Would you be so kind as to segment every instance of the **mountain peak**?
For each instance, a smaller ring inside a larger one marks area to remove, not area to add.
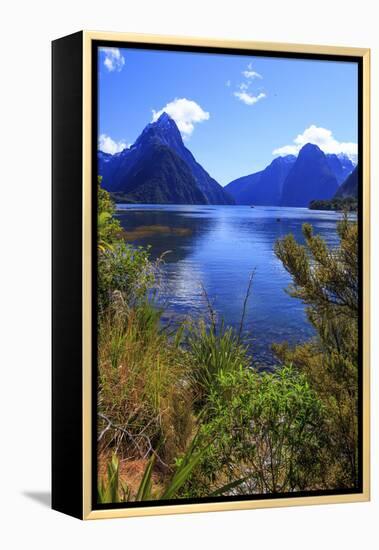
[[[283,184],[283,191],[281,199],[281,206],[287,206],[302,207],[306,206],[313,200],[327,200],[333,197],[338,187],[337,179],[332,170],[326,156],[320,148],[316,144],[307,143],[302,148],[294,165]]]
[[[322,153],[322,152],[319,146],[315,144],[311,143],[307,143],[300,149],[299,154],[299,156],[302,155],[310,153],[316,153],[314,152]]]
[[[334,154],[325,154],[330,168],[336,177],[339,185],[344,182],[354,169],[354,164],[351,160],[346,154],[342,153]]]
[[[339,160],[342,164],[347,164],[348,166],[352,165],[354,167],[358,166],[357,165],[357,154],[353,154],[349,155],[341,152],[336,155]]]
[[[113,191],[122,192],[138,202],[165,202],[173,204],[209,204],[234,204],[234,200],[224,190],[219,183],[212,178],[196,160],[190,151],[184,145],[181,134],[175,121],[166,112],[162,112],[155,120],[147,125],[134,143],[122,156],[110,169],[104,159],[100,158],[101,166],[100,174],[104,176],[103,183],[104,188]]]
[[[165,122],[169,121],[173,121],[173,120],[167,112],[163,111],[161,115],[159,117],[155,122],[159,124],[165,123]]]
[[[154,121],[151,125],[163,131],[174,131],[179,132],[176,122],[171,118],[169,114],[165,112],[163,112],[156,121]]]
[[[172,148],[177,149],[184,146],[182,140],[180,132],[174,120],[164,111],[157,120],[148,124],[137,139],[132,148],[139,147],[143,144],[155,142],[159,142]]]

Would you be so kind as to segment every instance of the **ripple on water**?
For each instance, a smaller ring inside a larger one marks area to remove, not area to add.
[[[312,211],[302,208],[223,206],[131,205],[121,205],[119,215],[120,221],[125,230],[134,235],[133,243],[140,245],[151,245],[152,258],[159,257],[163,252],[170,250],[163,265],[162,287],[159,294],[159,300],[166,308],[163,318],[164,322],[174,323],[189,317],[207,316],[207,306],[204,297],[204,289],[217,312],[219,319],[223,318],[226,324],[238,328],[240,322],[243,302],[250,274],[255,270],[252,292],[246,312],[245,325],[246,338],[255,361],[266,369],[275,364],[270,345],[276,342],[287,341],[293,344],[305,341],[314,335],[313,327],[308,322],[303,304],[285,293],[291,279],[273,252],[275,241],[292,232],[296,239],[303,243],[302,226],[305,222],[312,224],[315,232],[321,235],[332,247],[339,243],[335,225],[342,215],[332,212]],[[154,225],[164,229],[153,231]]]

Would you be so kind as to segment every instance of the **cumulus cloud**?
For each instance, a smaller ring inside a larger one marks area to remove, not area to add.
[[[328,129],[311,125],[295,138],[292,143],[273,150],[273,155],[283,155],[292,154],[297,155],[300,150],[305,144],[310,143],[317,145],[324,153],[337,154],[343,153],[347,155],[352,161],[356,161],[358,150],[357,143],[349,142],[339,142],[333,135],[332,131]]]
[[[103,54],[104,61],[103,59],[104,66],[108,69],[109,72],[117,71],[121,71],[125,63],[125,59],[118,48],[103,47],[99,49]]]
[[[100,134],[98,141],[98,150],[99,150],[105,153],[114,154],[120,152],[130,146],[124,141],[115,141],[109,136],[105,134]]]
[[[255,79],[257,78],[262,79],[263,77],[258,72],[254,71],[252,67],[252,63],[249,63],[246,70],[243,71],[242,74],[245,78],[250,79]]]
[[[242,91],[238,91],[234,92],[234,96],[247,105],[253,105],[255,104],[262,99],[266,98],[266,94],[262,92],[255,96],[245,91],[240,87]]]
[[[175,121],[182,136],[187,138],[190,137],[193,132],[195,125],[210,118],[209,112],[204,111],[200,105],[194,101],[186,98],[175,98],[174,100],[166,104],[167,105],[158,111],[153,110],[152,122],[154,122],[160,117],[163,112],[165,112]]]

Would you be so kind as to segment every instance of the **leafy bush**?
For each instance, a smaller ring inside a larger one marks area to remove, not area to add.
[[[98,259],[98,304],[100,310],[105,310],[110,303],[113,292],[120,292],[123,296],[130,304],[135,303],[139,300],[145,298],[147,291],[154,285],[155,279],[155,266],[149,261],[149,251],[141,247],[135,248],[121,241],[115,243],[109,248],[100,253]]]
[[[209,412],[209,420],[202,430],[204,437],[213,441],[199,467],[185,489],[188,495],[205,496],[222,483],[229,483],[237,479],[244,479],[243,483],[232,489],[232,494],[278,493],[314,488],[321,467],[322,437],[324,422],[324,412],[323,407],[315,392],[311,390],[304,375],[299,374],[291,367],[285,367],[274,372],[261,374],[242,368],[235,372],[219,373],[216,388],[211,391],[208,402]]]
[[[114,292],[121,293],[125,301],[132,303],[145,298],[148,290],[152,288],[156,280],[157,264],[153,264],[149,258],[149,249],[126,244],[122,237],[122,229],[119,222],[115,216],[115,207],[107,192],[99,186],[98,191],[98,287],[97,291],[98,307],[101,312],[106,310],[110,303]]]

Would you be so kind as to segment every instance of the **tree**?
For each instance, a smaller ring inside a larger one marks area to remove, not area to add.
[[[356,487],[358,480],[358,329],[359,305],[359,274],[358,227],[356,222],[349,222],[346,213],[337,226],[340,243],[336,248],[329,247],[321,237],[313,233],[312,227],[308,224],[304,224],[303,229],[305,244],[299,244],[291,234],[276,243],[275,252],[292,278],[292,283],[287,291],[292,296],[301,300],[306,304],[308,317],[318,336],[311,341],[291,349],[286,343],[274,346],[274,350],[284,363],[291,362],[307,375],[311,385],[323,401],[328,412],[328,434],[329,440],[326,458],[330,463],[325,475],[325,485],[330,486]]]

